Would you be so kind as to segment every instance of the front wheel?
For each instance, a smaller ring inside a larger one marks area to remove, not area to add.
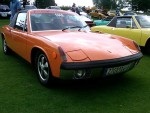
[[[4,54],[8,55],[9,53],[10,55],[10,49],[7,45],[5,38],[2,38],[2,47]]]
[[[149,56],[150,54],[150,40],[148,40],[148,42],[146,43],[145,50],[147,51],[145,51]]]
[[[39,81],[44,85],[46,85],[46,86],[50,84],[51,82],[52,84],[52,78],[53,78],[51,73],[50,66],[48,60],[46,56],[43,52],[38,52],[38,54],[36,56],[36,69],[38,76]]]

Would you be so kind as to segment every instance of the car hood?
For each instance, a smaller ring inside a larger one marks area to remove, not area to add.
[[[88,32],[84,32],[64,31],[49,31],[45,32],[36,32],[35,34],[42,37],[47,39],[52,42],[59,45],[64,51],[66,54],[72,58],[72,60],[81,60],[86,59],[88,58],[90,60],[99,60],[117,58],[128,56],[133,54],[132,50],[128,48],[124,43],[115,38],[108,34],[101,34]],[[135,50],[133,50],[133,51],[137,51]]]

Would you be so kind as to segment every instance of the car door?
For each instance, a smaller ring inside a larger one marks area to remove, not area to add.
[[[25,25],[26,21],[26,13],[19,13],[16,20],[14,27],[15,28],[11,30],[12,39],[12,43],[13,47],[12,45],[13,48],[12,48],[16,53],[25,58],[26,54],[26,50],[27,36],[28,35],[26,30],[24,29],[26,24]]]
[[[138,29],[138,28],[134,21],[132,17],[123,17],[121,18],[117,18],[116,25],[116,27],[114,28],[112,28],[112,34],[113,34],[125,37],[131,39],[135,41],[139,44],[140,44],[141,38],[141,29]]]

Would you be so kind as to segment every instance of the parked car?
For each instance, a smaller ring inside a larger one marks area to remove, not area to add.
[[[128,16],[131,15],[129,16],[134,15],[138,15],[134,12],[130,12],[132,11],[128,12],[123,13],[125,14],[123,15]]]
[[[106,13],[111,16],[116,16],[116,10],[110,10]]]
[[[120,10],[124,12],[128,11],[132,11],[132,7],[128,6],[130,7],[125,7]]]
[[[34,66],[35,66],[39,80],[43,85],[47,85],[52,84],[53,78],[67,79],[85,79],[95,77],[116,75],[117,74],[124,73],[134,68],[138,63],[142,56],[138,46],[134,41],[122,37],[105,34],[101,34],[89,32],[89,28],[85,22],[81,20],[79,15],[72,12],[59,10],[41,9],[33,9],[35,10],[21,11],[16,13],[11,23],[2,27],[1,30],[2,44],[3,52],[7,55],[11,50],[15,52],[26,60]]]
[[[11,15],[9,6],[7,5],[0,5],[0,17],[9,17]]]
[[[33,5],[25,5],[24,10],[37,9],[37,7]]]
[[[82,16],[80,16],[82,20],[86,22],[89,27],[91,27],[95,26],[95,24],[92,19],[86,17],[81,15]]]
[[[62,9],[58,6],[50,6],[45,9],[53,9],[60,10]]]
[[[84,16],[88,18],[90,17],[85,11],[84,12],[80,6],[78,9],[80,13],[81,16]]]
[[[100,20],[94,20],[94,24],[97,26],[102,25],[106,25],[111,21],[114,16],[109,16],[105,18]]]
[[[92,18],[96,18],[101,19],[108,17],[107,16],[103,14],[98,10],[97,9],[95,10],[91,10],[93,11],[89,13]]]
[[[80,17],[80,19],[87,23],[88,26],[90,27],[95,26],[95,24],[91,18],[81,14]],[[72,10],[67,10],[70,12],[72,12]],[[74,13],[75,13],[75,12],[74,11]],[[77,13],[76,12],[76,14],[77,14]]]
[[[145,49],[150,55],[150,16],[140,16],[136,15],[138,16],[126,16],[114,17],[111,22],[107,25],[103,26],[96,26],[90,29],[94,32],[107,33],[108,33],[121,36],[131,39],[135,41],[141,46],[145,47]]]

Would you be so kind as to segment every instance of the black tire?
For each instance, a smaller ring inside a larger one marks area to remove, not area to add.
[[[145,50],[147,51],[145,51],[149,56],[150,54],[150,40],[148,40],[148,42],[146,43]]]
[[[38,77],[39,80],[41,84],[45,85],[46,86],[52,85],[53,81],[53,79],[50,67],[48,60],[46,56],[43,52],[39,51],[36,56],[35,65],[36,63],[35,67],[36,65],[36,70]]]
[[[5,38],[2,38],[2,47],[4,54],[9,55],[11,52],[10,48],[8,47],[6,42]]]

